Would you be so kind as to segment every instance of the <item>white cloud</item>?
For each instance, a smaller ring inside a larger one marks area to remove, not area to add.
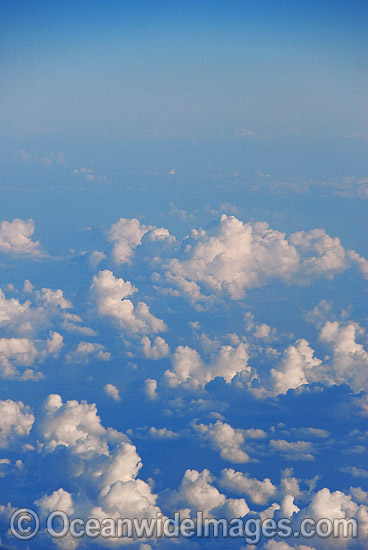
[[[311,454],[313,450],[313,445],[311,442],[303,441],[289,442],[285,440],[276,440],[272,439],[270,442],[270,446],[273,450],[284,453],[286,457],[290,460],[296,460],[309,461],[314,460],[314,456]]]
[[[27,338],[0,338],[0,375],[4,378],[17,378],[25,380],[38,379],[43,375],[36,371],[37,364],[43,361],[50,355],[57,357],[63,345],[63,338],[58,332],[51,332],[49,338],[43,342],[33,341]],[[32,367],[25,369],[22,373],[17,367]]]
[[[247,463],[250,459],[246,452],[242,448],[245,442],[245,437],[244,430],[239,429],[235,429],[230,425],[219,420],[214,424],[207,425],[203,424],[192,424],[194,429],[197,433],[201,434],[203,438],[209,440],[214,448],[220,452],[220,456],[225,460],[235,463]]]
[[[301,263],[300,270],[303,277],[316,276],[332,276],[337,273],[344,271],[349,265],[347,259],[346,253],[339,239],[331,237],[326,233],[324,229],[315,229],[308,232],[302,231],[295,233],[290,236],[290,240],[291,244],[298,248],[299,252],[306,256]]]
[[[146,397],[150,400],[155,400],[157,397],[157,381],[153,379],[146,379],[144,383],[144,389]]]
[[[141,341],[143,348],[144,355],[148,358],[153,359],[158,359],[166,357],[169,355],[170,351],[169,347],[165,340],[161,337],[156,337],[152,344],[150,339],[146,336],[144,336]]]
[[[42,288],[40,291],[36,291],[36,302],[42,303],[46,306],[51,306],[58,307],[58,306],[62,309],[68,309],[72,307],[71,302],[65,298],[61,289],[53,290],[49,288]]]
[[[271,228],[264,222],[244,223],[233,216],[224,215],[221,216],[220,224],[209,232],[193,229],[189,238],[183,242],[183,253],[181,258],[174,258],[168,263],[166,276],[169,282],[174,284],[193,300],[204,299],[199,285],[203,285],[213,293],[226,293],[234,300],[243,298],[246,290],[267,284],[272,281],[281,281],[292,284],[305,284],[317,277],[330,277],[345,270],[350,266],[351,260],[358,261],[355,257],[348,255],[338,238],[331,237],[322,229],[294,233],[287,239],[285,234]]]
[[[348,383],[353,390],[358,392],[368,387],[368,352],[364,349],[363,345],[356,342],[357,335],[365,333],[358,324],[352,323],[343,324],[336,321],[325,323],[320,332],[320,340],[332,346],[333,350],[333,355],[330,365],[330,375],[334,383]]]
[[[121,399],[118,388],[115,386],[109,383],[105,385],[104,389],[106,394],[116,401],[120,401]]]
[[[348,519],[356,519],[359,526],[359,540],[364,546],[368,540],[368,506],[364,505],[359,505],[353,501],[352,496],[340,491],[335,491],[331,492],[328,488],[324,488],[313,495],[310,503],[307,508],[303,509],[299,516],[300,520],[304,517],[311,517],[318,521],[320,519],[325,518],[331,521],[347,518]],[[334,537],[334,547],[339,548],[348,548],[353,541],[350,537],[346,538],[340,536],[339,538]],[[330,548],[330,540],[320,540],[321,547],[326,548]]]
[[[143,302],[139,302],[135,307],[131,300],[127,298],[138,290],[128,281],[125,282],[122,278],[116,278],[111,271],[106,270],[100,272],[93,277],[93,282],[91,288],[97,301],[98,311],[101,316],[107,316],[118,322],[121,327],[135,333],[155,333],[165,331],[167,327],[163,321],[150,313],[148,305]]]
[[[187,507],[193,516],[198,511],[202,511],[205,517],[215,517],[225,512],[236,512],[239,518],[245,515],[250,511],[244,499],[226,499],[212,483],[214,479],[210,472],[206,469],[201,472],[188,469],[185,473],[180,486],[173,494],[172,498],[174,503]]]
[[[320,366],[322,361],[314,356],[314,350],[310,347],[308,342],[304,339],[299,339],[296,344],[290,346],[285,350],[278,369],[271,369],[271,374],[273,381],[273,392],[276,394],[285,393],[290,389],[294,389],[302,385],[318,379],[318,374],[316,374],[314,369]]]
[[[262,505],[266,504],[277,492],[277,487],[273,485],[270,479],[266,478],[262,481],[255,478],[250,478],[246,473],[236,472],[234,469],[231,468],[222,470],[221,474],[222,474],[220,481],[221,485],[237,492],[238,493],[247,495],[255,504]]]
[[[365,279],[368,279],[368,261],[353,250],[348,250],[348,255],[350,259],[353,263],[356,263]]]
[[[21,401],[17,402],[8,399],[5,401],[0,401],[0,448],[8,447],[9,445],[15,438],[25,436],[29,434],[32,428],[34,421],[34,416],[27,405],[26,407]]]
[[[39,241],[32,241],[31,237],[34,233],[35,227],[33,220],[31,219],[25,221],[17,218],[10,222],[6,221],[2,221],[0,225],[0,251],[16,255],[27,255],[33,257],[37,257],[41,256],[41,252],[39,246],[40,245]]]
[[[40,452],[49,455],[55,453],[55,461],[60,455],[56,450],[60,445],[66,448],[63,458],[63,478],[68,485],[76,488],[75,493],[68,493],[61,488],[50,495],[44,495],[37,502],[44,512],[55,506],[72,509],[77,517],[95,517],[101,520],[106,517],[119,518],[154,518],[160,509],[156,504],[157,496],[153,494],[149,484],[137,478],[142,463],[135,447],[125,435],[113,429],[104,427],[97,413],[96,405],[72,400],[64,403],[59,395],[53,394],[48,397],[45,406],[45,413],[39,422],[39,429],[43,438],[39,443]],[[67,459],[72,455],[72,460]]]
[[[198,352],[188,346],[178,346],[173,356],[173,365],[172,370],[165,371],[165,376],[169,385],[173,387],[183,384],[188,387],[196,388],[204,385],[218,376],[224,378],[227,383],[231,382],[235,375],[243,371],[250,375],[251,370],[247,363],[249,357],[248,352],[248,347],[246,343],[241,342],[235,347],[229,345],[223,346],[217,352],[213,354],[209,364],[205,364],[202,360]]]
[[[69,515],[73,514],[74,510],[72,495],[66,491],[62,487],[49,495],[45,495],[40,499],[34,502],[40,508],[42,515],[46,517],[48,515],[52,512],[59,510],[63,511]]]
[[[121,218],[120,220],[111,226],[109,233],[109,240],[114,242],[113,253],[114,262],[118,264],[125,263],[130,263],[134,254],[134,250],[137,246],[141,245],[143,236],[149,233],[149,238],[152,242],[157,240],[168,239],[166,238],[173,239],[166,228],[159,228],[149,225],[148,226],[141,224],[139,220],[135,218],[131,219]]]
[[[171,439],[177,437],[179,435],[171,430],[170,430],[165,427],[163,428],[159,428],[151,427],[149,431],[149,433],[152,438],[165,439]]]
[[[93,359],[103,361],[109,361],[111,357],[110,353],[106,351],[104,346],[98,343],[80,342],[75,350],[66,355],[67,362],[72,363],[85,363],[89,362]]]

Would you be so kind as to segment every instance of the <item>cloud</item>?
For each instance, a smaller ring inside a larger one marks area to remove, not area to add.
[[[110,317],[118,323],[120,327],[133,333],[155,333],[165,331],[167,328],[164,322],[151,314],[146,303],[139,301],[135,307],[132,302],[128,297],[138,291],[129,281],[125,282],[122,278],[116,278],[110,270],[101,271],[92,278],[94,279],[91,288],[97,302],[99,315]]]
[[[152,438],[165,439],[170,439],[178,437],[178,434],[166,428],[167,427],[156,429],[158,428],[152,427],[149,429],[149,433]]]
[[[235,429],[230,425],[219,420],[214,424],[208,424],[210,425],[192,423],[192,425],[195,431],[201,435],[204,439],[209,440],[214,448],[220,452],[220,456],[225,460],[235,463],[247,463],[250,459],[248,455],[242,448],[245,442],[245,431],[240,429]]]
[[[95,404],[73,400],[63,402],[58,394],[50,394],[45,404],[44,414],[38,421],[38,430],[41,435],[39,443],[39,451],[43,458],[48,457],[58,469],[58,461],[62,460],[63,480],[68,487],[72,487],[72,491],[68,492],[61,488],[41,496],[36,503],[44,514],[52,507],[59,506],[63,509],[67,508],[69,513],[73,510],[76,517],[116,518],[154,518],[161,509],[156,505],[157,495],[153,494],[150,485],[137,477],[142,463],[135,447],[126,435],[111,428],[105,428],[102,424]]]
[[[141,245],[143,236],[149,233],[148,237],[151,242],[158,240],[169,239],[173,239],[170,235],[168,230],[164,228],[159,228],[149,225],[148,226],[141,224],[139,220],[135,218],[131,219],[122,218],[112,225],[109,231],[109,241],[114,242],[113,253],[113,257],[116,264],[130,263],[134,254],[134,250],[137,246]]]
[[[8,399],[5,401],[0,401],[0,448],[8,447],[16,438],[26,436],[30,433],[34,422],[34,416],[28,406],[24,405],[22,401],[16,402]]]
[[[290,389],[294,389],[317,379],[318,377],[314,370],[321,365],[322,361],[314,356],[314,351],[305,339],[299,339],[296,344],[290,346],[285,350],[278,369],[271,369],[271,374],[273,381],[273,390],[274,394],[286,393]]]
[[[314,450],[312,442],[303,441],[289,442],[285,440],[276,440],[272,439],[270,442],[270,447],[274,450],[285,454],[285,457],[289,460],[295,460],[310,461],[314,460],[314,456],[310,453]]]
[[[214,294],[228,294],[233,300],[242,299],[246,290],[268,284],[275,280],[290,284],[306,284],[318,277],[330,277],[347,269],[350,265],[349,256],[337,237],[331,237],[322,229],[315,229],[307,232],[301,231],[293,234],[287,239],[285,234],[271,228],[264,222],[244,223],[235,217],[223,214],[219,223],[208,232],[203,229],[193,229],[189,238],[183,241],[181,257],[171,259],[167,265],[166,279],[195,300],[203,299],[200,290],[201,285]]]
[[[170,351],[169,347],[165,340],[161,337],[155,337],[153,344],[152,344],[150,339],[146,336],[144,336],[141,341],[143,348],[144,354],[147,358],[154,359],[159,359],[169,356]]]
[[[51,495],[45,495],[40,499],[34,502],[40,508],[41,512],[44,517],[57,510],[60,510],[64,512],[69,515],[73,514],[74,510],[72,495],[63,489],[61,487],[59,490],[55,490]]]
[[[336,321],[325,323],[320,332],[320,340],[325,343],[331,346],[333,351],[333,356],[330,363],[330,375],[334,383],[347,383],[355,391],[365,390],[368,386],[368,353],[363,346],[356,341],[357,336],[364,333],[363,329],[354,323],[342,323]]]
[[[228,384],[239,372],[244,372],[250,376],[251,370],[247,363],[249,358],[248,351],[248,347],[246,343],[241,342],[235,347],[228,345],[221,347],[216,353],[212,354],[211,360],[207,365],[203,362],[198,352],[188,346],[180,346],[176,348],[173,357],[173,365],[172,370],[165,371],[165,376],[169,386],[176,387],[182,384],[189,388],[197,388],[204,385],[210,381],[217,377],[223,377]]]
[[[155,400],[157,397],[157,381],[153,379],[146,379],[144,383],[144,389],[146,397],[150,400]]]
[[[104,389],[106,394],[116,401],[120,401],[121,399],[118,388],[115,386],[109,383],[105,385]]]
[[[270,499],[276,495],[277,491],[277,487],[273,484],[269,478],[266,478],[262,481],[255,478],[252,478],[245,474],[238,472],[231,468],[222,470],[220,482],[222,486],[230,489],[242,494],[246,494],[255,504],[262,505],[266,504]]]
[[[197,511],[202,511],[204,517],[212,517],[221,516],[230,506],[230,513],[235,514],[231,517],[242,517],[248,513],[249,509],[245,499],[227,499],[225,495],[220,493],[218,489],[212,484],[214,478],[210,472],[205,468],[201,473],[200,471],[187,469],[178,490],[173,492],[172,496],[172,500],[174,504],[185,507],[187,511],[194,517]]]
[[[39,241],[32,241],[31,237],[34,233],[35,229],[34,223],[32,219],[24,220],[17,218],[10,222],[6,221],[2,221],[0,225],[0,252],[4,252],[16,255],[26,255],[32,257],[40,257],[41,255],[40,245]]]
[[[104,346],[98,343],[80,342],[75,349],[66,355],[66,361],[69,363],[87,363],[91,361],[91,359],[103,361],[109,361],[111,357],[110,353],[106,351]]]
[[[57,357],[63,345],[63,338],[59,333],[51,332],[49,338],[43,342],[33,341],[27,338],[0,338],[0,375],[4,378],[18,378],[24,380],[39,379],[42,375],[34,370],[38,363],[42,362],[50,355]],[[25,369],[22,373],[15,367],[32,367]]]

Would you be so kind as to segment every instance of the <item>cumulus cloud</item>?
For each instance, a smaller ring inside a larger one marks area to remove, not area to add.
[[[353,390],[358,392],[368,387],[368,352],[362,345],[356,341],[358,336],[364,334],[364,332],[359,325],[352,323],[341,323],[337,321],[325,323],[320,332],[320,340],[325,343],[331,346],[333,350],[333,356],[330,363],[331,377],[334,383],[346,383],[350,385]]]
[[[0,338],[0,375],[4,378],[17,378],[25,380],[38,379],[43,375],[36,371],[37,364],[45,360],[50,355],[57,357],[63,345],[63,338],[59,333],[51,332],[48,339],[43,342],[33,341],[27,338]],[[18,367],[29,367],[21,372]]]
[[[16,438],[26,436],[30,433],[34,422],[34,416],[28,406],[24,405],[22,401],[16,402],[8,399],[5,401],[0,401],[0,448],[8,447]]]
[[[172,499],[175,504],[183,506],[185,510],[194,517],[197,511],[203,511],[204,517],[212,517],[221,516],[226,510],[234,514],[232,517],[242,517],[248,513],[249,509],[245,499],[227,499],[213,484],[214,478],[210,472],[206,469],[201,472],[188,469],[185,473],[178,490],[173,492]]]
[[[147,482],[137,478],[142,463],[135,447],[126,435],[113,429],[104,427],[98,415],[96,405],[74,400],[63,402],[59,395],[51,394],[46,401],[43,416],[39,421],[39,431],[42,435],[39,444],[39,450],[43,455],[54,456],[56,462],[61,455],[63,462],[63,478],[69,487],[76,487],[75,493],[70,493],[60,488],[51,493],[44,494],[36,503],[42,512],[46,513],[51,509],[62,509],[79,517],[95,517],[101,520],[106,517],[117,518],[151,518],[161,511],[156,504],[157,498]],[[65,452],[60,453],[61,448],[65,448]],[[67,460],[69,455],[73,460]]]
[[[113,253],[114,262],[118,264],[126,263],[130,263],[134,253],[134,249],[138,246],[142,244],[142,238],[147,234],[150,241],[152,242],[165,239],[173,239],[170,235],[168,230],[164,228],[159,228],[149,225],[148,226],[141,224],[139,220],[135,218],[131,219],[122,218],[112,225],[109,231],[109,240],[114,242]]]
[[[263,480],[264,481],[249,477],[248,474],[237,472],[234,469],[230,468],[222,470],[220,481],[221,485],[237,492],[238,493],[247,495],[255,504],[262,505],[266,504],[277,492],[277,488],[268,477]]]
[[[120,401],[121,399],[119,391],[117,387],[109,383],[105,385],[104,389],[106,394],[116,401]]]
[[[152,438],[163,439],[171,439],[179,436],[178,435],[178,434],[166,428],[167,427],[161,428],[152,427],[149,429],[149,433]]]
[[[16,255],[26,255],[32,257],[37,257],[41,256],[40,244],[39,241],[32,241],[31,237],[33,236],[35,230],[35,226],[32,219],[26,220],[19,219],[17,218],[10,222],[6,221],[2,221],[0,225],[0,252],[4,252]]]
[[[302,441],[289,442],[285,440],[276,440],[272,439],[270,442],[270,447],[274,450],[285,454],[285,457],[289,460],[296,460],[309,461],[314,460],[313,454],[311,454],[314,449],[312,443],[307,441]]]
[[[103,270],[93,277],[93,282],[91,287],[97,302],[98,311],[100,315],[109,317],[115,321],[124,329],[136,333],[155,333],[165,331],[167,328],[164,322],[150,313],[148,305],[144,302],[138,302],[136,307],[128,297],[138,291],[129,281],[125,281],[121,278],[116,278],[110,270]]]
[[[234,347],[230,345],[222,346],[217,352],[213,354],[209,363],[205,364],[197,351],[187,346],[181,346],[177,347],[173,356],[173,365],[172,370],[165,371],[165,376],[169,386],[176,387],[182,384],[189,388],[197,388],[204,385],[218,376],[224,378],[228,384],[238,373],[243,372],[251,377],[251,369],[247,363],[249,358],[248,351],[248,345],[242,342]]]
[[[331,491],[327,488],[323,488],[312,496],[311,501],[307,508],[303,509],[299,517],[301,519],[305,517],[311,517],[318,521],[320,518],[325,518],[331,521],[341,519],[356,519],[359,526],[359,540],[364,546],[368,540],[368,506],[363,504],[359,505],[353,500],[352,496],[341,491]],[[351,538],[345,538],[341,536],[334,539],[334,547],[339,548],[348,548],[353,541]],[[330,541],[326,539],[318,542],[324,548],[330,548]]]
[[[248,455],[242,448],[245,442],[245,430],[239,429],[235,429],[230,425],[219,420],[214,424],[208,424],[210,425],[192,423],[194,430],[201,435],[204,439],[209,440],[214,448],[220,452],[220,456],[225,460],[235,463],[247,463],[250,459]]]
[[[73,351],[66,355],[66,361],[70,363],[87,363],[93,360],[105,361],[109,361],[111,357],[110,353],[106,351],[104,346],[100,344],[96,343],[84,342],[80,342],[77,346]]]
[[[318,379],[318,374],[314,371],[323,362],[314,356],[314,351],[305,339],[299,339],[296,344],[290,346],[285,350],[278,369],[271,369],[271,374],[273,381],[273,392],[276,394],[285,393],[290,389],[294,389],[302,385]]]
[[[147,358],[154,359],[160,359],[168,356],[170,352],[169,346],[165,340],[161,337],[156,337],[152,343],[150,339],[146,336],[144,336],[141,341],[142,346],[144,354]]]
[[[146,397],[150,400],[155,400],[157,397],[157,387],[158,385],[156,380],[154,379],[146,379],[144,383],[144,389]]]
[[[219,225],[210,231],[193,229],[190,238],[184,239],[181,258],[172,258],[167,265],[167,280],[178,287],[193,300],[202,299],[201,285],[212,292],[218,294],[225,293],[235,300],[243,298],[246,290],[264,285],[274,281],[280,281],[290,284],[305,284],[317,277],[330,277],[347,269],[356,258],[348,255],[338,238],[329,236],[323,229],[315,229],[308,232],[301,231],[293,234],[287,239],[285,234],[271,228],[264,222],[244,223],[235,217],[222,214]]]
[[[46,517],[48,515],[53,511],[60,510],[64,512],[69,515],[73,514],[74,510],[72,495],[66,491],[62,487],[49,495],[45,495],[40,499],[34,502],[38,506],[41,511],[42,515]]]

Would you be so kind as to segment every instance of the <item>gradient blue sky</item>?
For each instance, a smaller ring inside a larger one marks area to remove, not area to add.
[[[275,516],[289,512],[283,498],[291,494],[300,511],[291,514],[296,523],[319,508],[327,516],[340,505],[343,514],[368,515],[367,426],[367,259],[368,139],[366,63],[368,16],[366,1],[176,1],[0,1],[0,548],[26,548],[8,533],[10,509],[27,506],[45,512],[48,497],[61,489],[73,499],[75,514],[91,514],[96,505],[113,514],[104,496],[111,488],[105,480],[112,461],[126,448],[116,442],[126,434],[143,462],[138,478],[166,515],[172,516],[176,509],[206,505],[207,493],[224,495],[244,511],[243,498],[256,515],[275,503],[283,508]],[[262,541],[259,550],[331,550],[326,541],[314,540],[272,544]],[[253,481],[252,491],[242,490],[223,479],[230,467]],[[118,430],[117,440],[102,429],[96,416],[86,428],[83,400],[95,407],[103,427]],[[234,548],[233,541],[191,541],[182,548]],[[198,472],[203,494],[194,483],[185,496],[182,481],[188,468]],[[132,316],[128,322],[122,309],[123,289],[131,288]],[[52,439],[53,430],[65,425],[80,434],[79,443],[62,434]],[[51,543],[44,532],[28,545],[31,550],[49,549]],[[45,401],[50,394],[60,394],[64,406],[46,412]],[[169,550],[172,545],[150,542],[148,547],[134,542],[133,550]],[[273,496],[256,498],[265,477],[274,486]],[[187,350],[192,376],[179,379]],[[338,548],[363,550],[366,537]],[[127,466],[135,495],[139,492],[135,469]],[[157,394],[147,392],[146,380],[157,381]],[[106,384],[113,384],[121,399],[106,391]],[[127,491],[119,500],[135,508]],[[263,430],[260,439],[250,438],[251,429]],[[54,331],[63,337],[62,343],[49,339]],[[81,540],[80,549],[93,547],[91,541]],[[81,453],[79,445],[91,445],[90,453]],[[213,515],[225,513],[225,508],[213,506]],[[112,483],[123,483],[118,470]],[[74,407],[73,420],[66,415]]]

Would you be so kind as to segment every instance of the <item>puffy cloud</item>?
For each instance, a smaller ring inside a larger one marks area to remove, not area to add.
[[[315,459],[311,453],[313,450],[313,445],[311,442],[303,441],[289,442],[285,440],[276,440],[272,439],[270,442],[270,447],[274,450],[280,452],[285,453],[286,458],[290,460],[304,460],[309,461]]]
[[[365,279],[368,279],[368,261],[353,250],[348,250],[348,255],[350,259],[353,263],[356,263]]]
[[[39,241],[32,241],[31,237],[34,233],[35,227],[33,220],[31,219],[25,221],[17,218],[10,222],[6,221],[1,222],[0,227],[0,251],[10,253],[16,255],[27,255],[33,257],[38,257],[42,254],[39,248]]]
[[[301,263],[300,270],[303,277],[316,276],[330,276],[343,271],[349,266],[345,251],[339,239],[331,237],[326,233],[324,229],[315,229],[308,232],[302,231],[295,233],[290,236],[290,242],[302,253],[306,256]]]
[[[265,546],[265,550],[316,550],[315,547],[303,545],[290,546],[289,544],[284,541],[278,542],[274,540],[271,540],[267,542]]]
[[[320,340],[325,343],[332,345],[333,349],[333,355],[330,366],[330,375],[334,383],[348,383],[354,391],[365,390],[368,386],[368,353],[363,346],[356,341],[357,334],[365,332],[359,326],[353,323],[343,324],[336,321],[325,323],[320,332]]]
[[[191,514],[194,516],[197,511],[203,512],[204,517],[215,517],[218,515],[235,513],[239,518],[245,515],[250,511],[244,499],[226,499],[225,495],[221,494],[217,488],[212,483],[214,479],[211,473],[206,469],[201,472],[188,469],[185,473],[180,486],[173,494],[173,502],[186,507],[190,509]]]
[[[273,485],[270,479],[266,478],[262,481],[255,478],[251,478],[246,474],[238,472],[231,468],[222,470],[221,474],[222,474],[220,481],[221,485],[237,492],[241,494],[246,494],[255,504],[262,505],[266,504],[277,492],[277,487]]]
[[[51,495],[47,494],[36,502],[45,513],[55,506],[71,513],[72,509],[77,517],[116,518],[154,518],[160,509],[156,504],[157,496],[153,494],[150,485],[137,477],[142,464],[136,448],[124,434],[103,426],[97,412],[96,405],[73,400],[64,403],[59,395],[51,394],[46,401],[44,415],[40,420],[39,430],[42,434],[42,439],[39,443],[39,448],[43,455],[55,455],[55,460],[62,456],[64,467],[63,478],[68,485],[75,488],[75,493],[68,493],[62,489],[55,490]],[[60,446],[65,447],[65,452],[60,453]],[[65,549],[69,546],[65,543]]]
[[[301,519],[305,517],[311,517],[318,521],[320,519],[325,518],[331,521],[342,519],[356,519],[359,526],[359,537],[358,541],[364,545],[359,547],[364,547],[368,540],[368,506],[363,504],[359,505],[353,501],[352,496],[340,491],[331,492],[328,488],[324,488],[313,495],[310,503],[307,508],[303,509],[299,517]],[[339,548],[348,548],[353,541],[350,537],[348,538],[341,536],[339,537],[334,537],[334,547]],[[327,539],[319,542],[322,548],[330,548],[330,541]]]
[[[287,518],[291,517],[294,513],[298,513],[300,510],[294,503],[294,496],[289,494],[285,495],[281,502],[281,513],[282,517],[287,517]]]
[[[173,387],[183,384],[188,387],[196,388],[205,384],[217,377],[223,377],[228,384],[235,375],[243,371],[251,376],[251,369],[247,364],[249,356],[247,344],[241,342],[235,347],[229,345],[223,346],[216,353],[212,355],[212,359],[209,364],[205,364],[202,360],[198,352],[188,346],[179,346],[176,350],[173,356],[173,369],[165,371],[165,376],[169,385]]]
[[[61,289],[53,290],[49,288],[43,288],[39,291],[36,291],[36,296],[37,301],[45,304],[46,305],[50,305],[56,307],[60,306],[61,309],[67,309],[72,307],[71,302],[65,298]]]
[[[66,357],[67,362],[72,363],[88,363],[91,359],[103,361],[109,361],[111,357],[111,354],[105,350],[104,346],[98,343],[80,342],[74,351],[70,352]]]
[[[62,487],[49,495],[45,495],[40,499],[34,502],[40,509],[43,516],[48,516],[51,512],[59,510],[63,511],[69,515],[73,514],[74,510],[72,495],[66,491]]]
[[[154,379],[146,379],[144,383],[144,389],[146,397],[150,400],[155,400],[157,397],[157,381]]]
[[[206,299],[201,293],[201,284],[215,294],[226,293],[234,300],[243,298],[247,289],[261,286],[273,281],[281,281],[292,284],[304,284],[316,277],[330,277],[345,270],[356,260],[365,271],[365,263],[351,253],[347,253],[338,238],[329,236],[323,229],[315,229],[308,232],[301,231],[293,234],[287,239],[285,234],[271,228],[264,222],[244,223],[235,217],[223,214],[218,225],[209,231],[193,229],[190,237],[183,241],[181,258],[172,258],[167,265],[167,280],[179,288],[194,301]]]
[[[155,333],[163,331],[167,328],[164,322],[150,313],[149,308],[146,303],[140,302],[135,306],[127,297],[138,291],[129,281],[125,282],[123,279],[114,277],[113,273],[107,269],[94,276],[91,288],[96,298],[99,314],[102,316],[107,316],[118,322],[121,327],[135,333]]]
[[[34,421],[34,416],[31,412],[28,406],[24,405],[22,401],[16,402],[9,399],[5,401],[0,401],[0,448],[6,447],[17,437],[27,436],[31,431]]]
[[[6,299],[5,295],[2,289],[0,289],[0,326],[10,326],[13,328],[21,323],[22,317],[26,315],[30,308],[30,302],[28,301],[22,304],[16,298]]]
[[[39,423],[43,436],[43,448],[49,453],[55,451],[58,446],[63,446],[80,461],[79,476],[85,471],[87,476],[92,476],[100,489],[106,488],[118,481],[126,482],[134,479],[142,465],[134,445],[132,445],[127,436],[111,428],[105,428],[102,424],[95,404],[90,404],[84,401],[71,400],[64,403],[58,394],[50,394],[45,404],[45,414]]]
[[[191,240],[186,247],[186,258],[182,260],[172,259],[169,265],[169,270],[173,275],[204,284],[215,292],[227,291],[233,299],[243,298],[245,289],[259,286],[266,277],[279,277],[289,279],[294,271],[298,268],[299,257],[295,248],[289,244],[282,233],[269,229],[266,223],[250,224],[244,224],[233,216],[227,216],[223,214],[221,218],[220,226],[214,235],[210,236],[203,230],[192,230]]]
[[[52,332],[47,340],[43,342],[33,341],[27,338],[0,338],[0,375],[4,378],[17,378],[25,380],[38,379],[43,375],[36,371],[37,363],[44,361],[50,355],[57,357],[63,345],[63,337],[58,333]],[[21,372],[17,367],[30,367]]]
[[[109,383],[105,385],[104,389],[106,394],[116,401],[120,401],[121,399],[118,388],[115,386]]]
[[[178,434],[166,428],[167,427],[156,429],[158,428],[152,427],[149,429],[149,433],[151,437],[161,439],[171,439],[179,436],[178,435]]]
[[[158,359],[166,357],[169,355],[170,351],[169,347],[166,341],[161,337],[156,337],[152,344],[150,339],[146,336],[144,336],[141,341],[143,348],[144,355],[148,358],[153,359]]]
[[[72,446],[73,452],[78,453],[86,452],[90,450],[101,452],[108,452],[108,447],[106,439],[106,431],[103,427],[97,414],[97,409],[95,404],[87,404],[84,400],[80,403],[74,399],[64,404],[60,396],[56,394],[51,394],[48,398],[45,404],[45,408],[46,414],[43,425],[43,434],[49,448],[53,449],[58,445]]]
[[[304,339],[299,339],[296,344],[288,347],[285,351],[278,369],[271,369],[271,374],[273,381],[273,392],[276,394],[285,393],[290,389],[294,389],[311,381],[317,380],[318,376],[313,369],[323,362],[314,356],[314,350],[310,347],[308,342]]]
[[[114,242],[113,253],[114,260],[116,264],[126,263],[130,263],[134,253],[134,249],[138,246],[142,244],[142,239],[144,235],[149,234],[148,237],[151,242],[166,239],[172,239],[167,229],[157,227],[149,225],[148,226],[141,224],[139,220],[135,218],[131,219],[121,218],[120,220],[111,226],[109,233],[109,240]]]
[[[96,517],[102,519],[107,517],[124,518],[135,518],[139,519],[146,518],[155,518],[161,510],[156,504],[157,496],[153,494],[149,485],[145,482],[139,479],[134,479],[127,481],[117,481],[101,494],[100,499],[100,506],[93,507],[91,511],[91,517]]]
[[[193,427],[196,432],[202,435],[202,437],[210,441],[213,447],[220,452],[220,456],[225,460],[235,463],[247,463],[250,459],[246,452],[241,448],[245,442],[245,437],[244,430],[239,429],[235,429],[230,425],[219,420],[214,424],[207,425],[203,424],[193,424]]]

